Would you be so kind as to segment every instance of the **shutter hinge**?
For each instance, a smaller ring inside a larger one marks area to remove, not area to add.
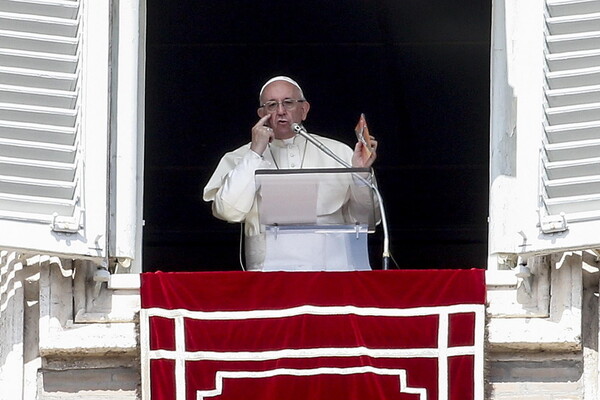
[[[562,213],[558,215],[552,215],[544,216],[540,217],[540,229],[543,233],[547,234],[566,231],[568,228],[568,224],[564,213]]]
[[[78,216],[60,216],[56,214],[53,215],[52,227],[52,231],[56,232],[67,233],[76,233],[82,228],[81,223],[81,217],[82,213],[80,212]]]

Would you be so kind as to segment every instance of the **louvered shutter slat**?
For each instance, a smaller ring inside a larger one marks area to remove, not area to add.
[[[600,64],[600,51],[596,50],[589,50],[591,51],[552,54],[548,54],[547,61],[549,68],[553,71],[557,71],[593,68]]]
[[[15,154],[19,154],[27,159],[41,160],[45,160],[69,164],[72,165],[76,160],[76,147],[72,146],[62,146],[58,145],[54,146],[42,146],[38,143],[34,143],[17,141],[2,140],[4,141],[0,141],[0,156],[5,157],[10,157]]]
[[[24,51],[9,49],[0,49],[0,64],[6,67],[12,67],[32,69],[41,69],[45,71],[49,71],[75,74],[78,63],[78,56],[38,52]]]
[[[573,89],[579,87],[591,86],[600,84],[600,67],[592,67],[590,68],[563,71],[555,72],[551,72],[547,73],[547,81],[549,89]]]
[[[32,88],[4,85],[0,85],[0,103],[8,103],[38,106],[46,106],[53,105],[56,107],[64,109],[74,109],[76,105],[77,95],[75,92],[67,91],[40,89],[42,88]]]
[[[584,88],[570,88],[558,90],[548,90],[546,94],[547,95],[548,105],[553,108],[569,106],[573,106],[581,104],[592,103],[600,99],[600,85],[593,86],[589,86]],[[596,118],[592,118],[594,121]]]
[[[39,124],[27,123],[20,123],[8,121],[0,121],[0,137],[8,139],[13,139],[29,141],[36,141],[40,143],[54,143],[64,145],[71,145],[75,142],[76,134],[76,129],[73,127],[65,127],[51,126]]]
[[[76,19],[79,11],[79,5],[77,0],[5,0],[0,5],[0,11],[12,13],[15,13],[31,15],[38,15],[48,17]]]
[[[16,216],[22,217],[22,213],[26,212],[35,216],[37,215],[41,220],[48,221],[48,216],[55,214],[62,216],[66,215],[70,216],[74,214],[76,210],[76,205],[74,200],[64,200],[34,196],[0,195],[0,208],[5,211],[9,212],[14,211]],[[28,214],[27,218],[31,218]]]
[[[590,210],[595,210],[600,209],[600,195],[586,195],[584,196],[574,196],[551,199],[546,199],[546,203],[548,208],[551,213],[557,215],[562,212],[571,214],[590,213]],[[568,218],[569,222],[576,222],[581,219],[581,216],[576,215]],[[592,213],[588,218],[596,218],[596,213]],[[590,239],[594,239],[591,236]]]
[[[35,178],[56,180],[74,182],[77,170],[71,164],[65,163],[57,163],[45,161],[39,161],[23,159],[0,157],[0,168],[4,175],[27,178]]]
[[[40,196],[40,189],[42,189],[43,196],[58,199],[71,199],[74,197],[75,187],[75,183],[71,182],[52,181],[48,180],[19,178],[11,177],[6,177],[0,176],[0,192],[8,193],[9,192],[19,195],[30,196]]]
[[[547,43],[548,48],[551,53],[576,52],[578,51],[595,50],[600,47],[600,31],[596,32],[568,34],[564,35],[553,35],[548,38]]]
[[[24,68],[17,68],[0,66],[0,84],[14,85],[21,86],[60,90],[75,90],[78,79],[76,74],[40,70]]]
[[[561,35],[585,32],[593,32],[599,30],[600,16],[600,13],[592,13],[577,15],[570,15],[547,18],[547,24],[549,33],[553,35]]]
[[[587,14],[600,13],[600,4],[595,0],[565,0],[561,1],[548,1],[548,8],[550,15],[555,17],[568,16],[583,14]]]
[[[546,149],[549,161],[577,161],[589,158],[596,157],[600,154],[600,140],[592,140],[588,141],[582,141],[562,143],[554,145],[547,145]]]
[[[50,17],[43,15],[33,15],[9,13],[5,12],[0,12],[0,26],[5,30],[51,35],[75,37],[79,26],[79,21],[76,19],[70,19]]]
[[[596,175],[600,175],[600,157],[572,161],[554,162],[546,162],[546,175],[550,180],[559,179],[564,179],[589,176],[591,174]]]
[[[545,126],[545,133],[550,143],[560,143],[572,141],[588,140],[598,138],[600,134],[600,122],[592,121],[592,122],[568,124],[567,125],[549,126]]]
[[[9,121],[35,123],[59,126],[74,127],[77,117],[77,111],[70,109],[32,106],[19,104],[5,104],[0,103],[0,120]]]
[[[34,34],[29,35],[24,33],[10,31],[0,30],[0,47],[7,49],[26,49],[30,51],[34,51],[70,55],[76,54],[78,46],[78,39],[59,36],[53,36]]]
[[[600,176],[586,176],[584,177],[557,179],[547,183],[546,186],[547,193],[555,197],[567,197],[575,195],[592,195],[600,193]]]
[[[585,122],[589,122],[597,120],[600,112],[600,103],[586,103],[582,104],[578,104],[561,107],[548,108],[546,114],[548,123],[551,125],[557,125],[574,123]]]

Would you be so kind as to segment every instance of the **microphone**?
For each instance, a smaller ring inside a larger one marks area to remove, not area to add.
[[[356,174],[352,174],[355,176],[373,190],[377,197],[379,205],[382,225],[384,233],[382,264],[382,269],[387,270],[389,269],[389,260],[391,256],[389,249],[389,237],[386,214],[383,204],[383,200],[377,187],[373,183],[368,181],[364,178]],[[312,143],[319,149],[342,165],[347,168],[352,168],[352,165],[342,159],[324,144],[307,132],[303,126],[297,123],[292,123],[291,127],[294,132],[304,137],[308,141]]]
[[[352,166],[342,159],[316,138],[309,134],[303,126],[297,123],[293,123],[291,126],[293,131],[297,134],[299,134],[319,148],[322,151],[334,159],[342,165],[347,168],[352,168]]]

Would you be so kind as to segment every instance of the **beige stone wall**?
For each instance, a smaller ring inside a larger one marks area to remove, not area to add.
[[[86,261],[73,262],[69,260],[40,256],[27,256],[4,251],[0,262],[2,305],[0,316],[0,400],[73,399],[104,399],[127,400],[140,398],[140,370],[137,317],[139,309],[139,276],[116,276],[109,282],[94,282],[95,266]]]
[[[134,358],[105,357],[99,358],[93,357],[88,359],[81,359],[47,360],[44,367],[38,371],[37,399],[54,399],[58,400],[81,399],[140,399],[139,391],[140,381],[139,361]]]
[[[532,268],[532,289],[527,295],[522,280],[518,279],[515,285],[508,284],[509,280],[491,277],[488,281],[488,296],[491,303],[500,302],[489,306],[492,311],[490,325],[490,340],[487,353],[488,364],[489,398],[495,400],[589,400],[598,398],[598,263],[593,253],[581,252],[570,252],[564,254],[541,257],[528,263]],[[506,285],[492,285],[496,281]],[[548,297],[548,303],[539,300]],[[544,279],[549,283],[547,288]]]

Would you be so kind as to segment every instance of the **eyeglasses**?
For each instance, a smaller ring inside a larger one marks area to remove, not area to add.
[[[261,105],[261,107],[264,107],[268,113],[274,112],[278,109],[279,103],[283,106],[285,110],[291,111],[296,108],[297,103],[301,103],[307,101],[303,99],[294,100],[296,99],[285,99],[281,101],[268,101]]]

